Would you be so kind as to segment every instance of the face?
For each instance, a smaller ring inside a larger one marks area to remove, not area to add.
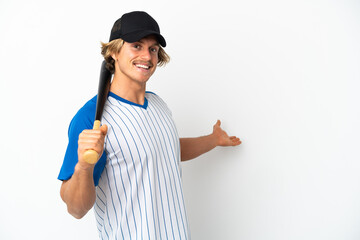
[[[124,44],[121,48],[120,52],[111,56],[116,60],[115,65],[115,76],[131,81],[135,82],[139,84],[145,84],[155,71],[158,63],[159,44],[154,36],[149,36],[144,38],[137,42],[133,43],[124,42]]]

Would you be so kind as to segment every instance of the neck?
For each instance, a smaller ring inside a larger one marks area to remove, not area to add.
[[[146,87],[146,83],[140,83],[132,81],[127,80],[127,78],[122,78],[117,74],[115,73],[110,87],[110,91],[119,96],[127,100],[137,104],[142,105],[144,104],[145,95]]]

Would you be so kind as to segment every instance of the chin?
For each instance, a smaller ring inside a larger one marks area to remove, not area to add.
[[[145,83],[150,79],[151,75],[150,76],[146,75],[147,76],[142,76],[136,79],[140,82],[144,82]]]
[[[139,79],[134,80],[140,84],[146,84],[147,82],[150,78],[143,78]]]

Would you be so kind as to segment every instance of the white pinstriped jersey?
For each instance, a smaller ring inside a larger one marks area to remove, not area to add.
[[[96,190],[97,197],[94,207],[95,215],[100,238],[109,239],[190,239],[187,218],[185,210],[181,179],[180,164],[180,148],[179,137],[170,111],[162,99],[153,93],[147,92],[145,96],[145,102],[143,106],[131,103],[111,93],[106,103],[103,114],[102,123],[108,125],[108,133],[105,140],[106,163],[99,180]]]

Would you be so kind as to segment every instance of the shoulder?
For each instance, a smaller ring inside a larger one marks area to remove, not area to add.
[[[162,109],[162,110],[167,112],[168,114],[172,115],[171,111],[167,104],[160,96],[153,92],[147,91],[145,97],[149,100],[147,101],[158,108]]]
[[[162,105],[166,105],[165,101],[158,95],[156,93],[148,91],[147,90],[145,96],[148,101],[151,102],[156,102],[161,104]]]
[[[146,91],[146,95],[153,95],[157,96],[157,94],[151,91]]]
[[[95,114],[96,106],[97,96],[95,96],[84,104],[78,111],[73,118],[70,124],[69,128],[69,132],[76,130],[78,130],[74,132],[80,132],[84,129],[91,129],[95,118]]]
[[[94,113],[94,112],[96,108],[97,96],[95,96],[89,100],[80,108],[75,116],[80,115],[89,115],[90,113]]]
[[[155,93],[150,91],[146,91],[145,96],[148,100],[155,100],[159,101],[164,102],[164,101],[159,95]]]

